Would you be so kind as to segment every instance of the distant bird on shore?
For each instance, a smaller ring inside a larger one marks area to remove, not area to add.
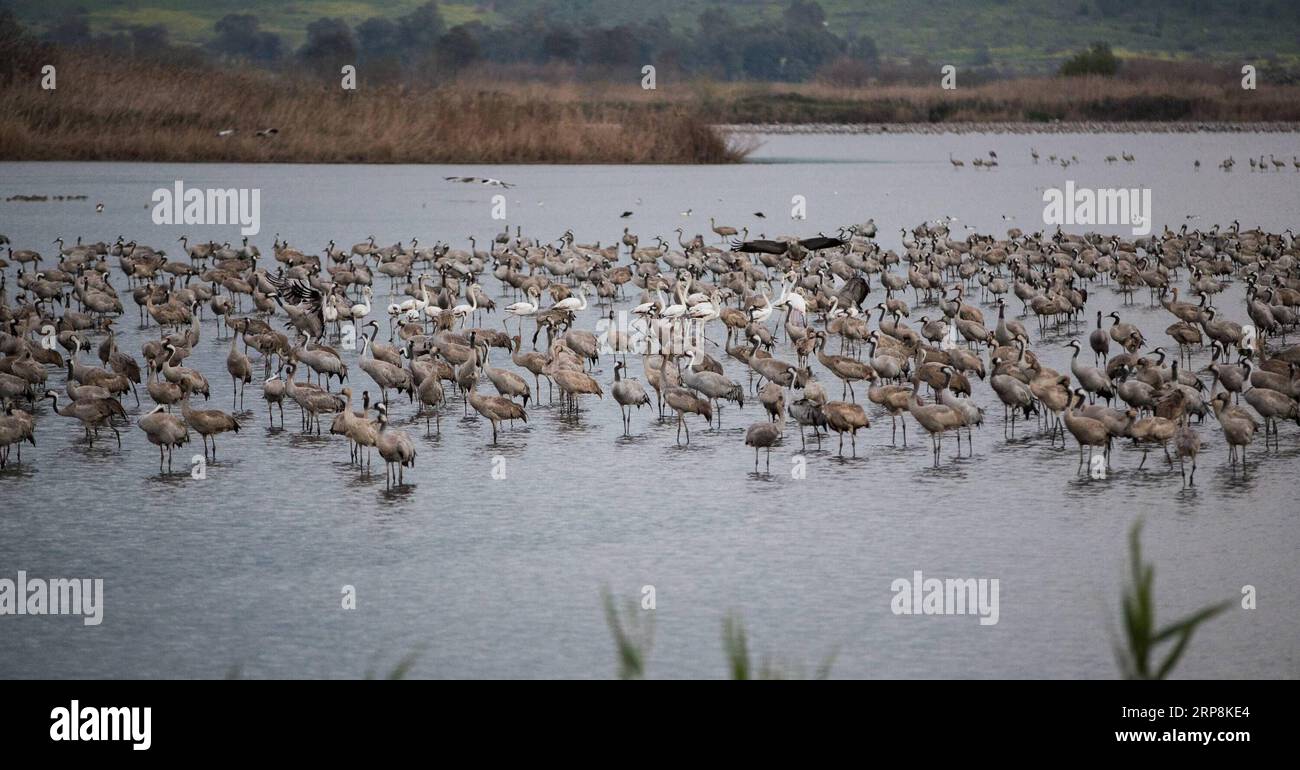
[[[620,214],[620,218],[627,218],[633,215],[633,211],[625,211]]]
[[[765,219],[766,217],[764,213],[760,211],[757,211],[753,213],[753,215],[758,218],[763,218]]]
[[[685,216],[688,217],[692,215],[693,209],[688,208],[685,211],[679,212],[681,216]]]
[[[279,133],[279,129],[272,127],[263,129],[256,131],[256,136],[264,138],[273,136]]]
[[[467,183],[478,183],[487,186],[492,186],[504,188],[511,188],[517,185],[493,178],[484,178],[469,176],[448,176],[443,178],[448,181]]]
[[[104,210],[104,204],[101,202],[96,204],[96,213],[102,213]]]
[[[229,137],[235,133],[235,129],[224,129],[217,132],[217,137]]]

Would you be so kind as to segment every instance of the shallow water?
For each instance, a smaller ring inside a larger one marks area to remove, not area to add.
[[[271,429],[256,385],[249,387],[241,433],[223,436],[205,480],[190,479],[180,451],[175,474],[159,476],[156,452],[135,426],[123,431],[123,445],[85,446],[79,423],[43,411],[21,468],[0,473],[0,577],[103,577],[106,588],[104,623],[93,628],[67,617],[5,617],[0,623],[0,677],[221,677],[352,677],[387,670],[417,652],[412,677],[606,677],[617,663],[599,599],[602,587],[630,600],[647,584],[657,589],[651,677],[724,676],[720,628],[728,612],[744,619],[755,652],[805,675],[833,654],[833,677],[1109,677],[1116,673],[1111,653],[1128,527],[1141,514],[1163,622],[1255,585],[1259,609],[1233,609],[1198,632],[1177,674],[1186,677],[1291,677],[1297,673],[1296,471],[1300,468],[1300,430],[1284,424],[1277,453],[1252,446],[1248,473],[1230,470],[1218,425],[1207,419],[1196,488],[1186,489],[1156,450],[1139,472],[1140,452],[1120,444],[1108,479],[1079,477],[1074,441],[1056,449],[1032,423],[1005,440],[1000,405],[986,383],[975,382],[975,397],[989,412],[970,457],[957,459],[950,441],[937,470],[914,422],[908,448],[890,446],[888,416],[873,409],[855,459],[838,459],[833,438],[808,447],[806,479],[791,477],[799,445],[792,433],[772,454],[770,474],[755,474],[743,430],[763,415],[757,404],[724,409],[720,431],[692,417],[690,446],[677,446],[674,426],[641,409],[624,439],[613,399],[584,399],[577,419],[541,403],[494,448],[487,423],[462,419],[459,400],[445,408],[441,435],[427,438],[410,405],[394,401],[394,419],[416,439],[419,455],[405,487],[387,492],[381,467],[367,477],[348,465],[345,441],[298,434],[296,408],[286,408],[286,430]],[[646,242],[679,226],[709,235],[708,216],[758,233],[809,235],[874,216],[885,247],[898,248],[898,229],[948,215],[983,232],[1041,228],[1042,190],[1071,178],[1080,186],[1150,186],[1157,227],[1231,222],[1278,231],[1296,225],[1300,173],[1249,173],[1246,157],[1300,152],[1297,135],[768,136],[750,165],[719,167],[264,166],[46,163],[0,165],[0,194],[86,194],[84,202],[0,203],[0,230],[20,246],[51,252],[54,236],[111,241],[121,234],[170,251],[179,235],[237,241],[236,227],[159,227],[149,220],[149,194],[182,178],[189,186],[261,188],[263,231],[253,239],[267,255],[276,232],[304,250],[365,239],[486,244],[502,225],[491,217],[495,190],[443,182],[444,174],[479,174],[505,179],[509,224],[544,239],[572,228],[580,242],[611,242],[627,224]],[[986,577],[1000,580],[1000,622],[982,627],[975,617],[899,617],[890,612],[891,582],[917,570],[929,577]],[[1096,287],[1088,311],[1117,309],[1162,344],[1171,318],[1139,291],[1130,307],[1107,287]],[[209,318],[190,364],[209,374],[216,408],[231,407],[223,341]],[[121,347],[133,353],[156,329],[136,330],[134,305],[124,293]],[[1051,367],[1068,368],[1067,336],[1059,333],[1033,345]],[[1233,320],[1245,321],[1239,284],[1216,301]],[[992,149],[1003,161],[997,171],[975,171],[969,160]],[[1082,159],[1068,170],[1045,165],[1052,152]],[[807,198],[807,221],[789,219],[793,195]],[[356,586],[357,610],[339,608],[343,585]],[[1138,161],[1106,167],[1101,158],[1126,150]],[[350,358],[354,389],[374,386]],[[595,377],[612,383],[612,360],[605,356]],[[1215,167],[1231,153],[1239,163],[1230,175]],[[746,373],[728,358],[727,375],[745,383]],[[964,171],[950,168],[948,151],[967,161]],[[599,316],[592,308],[578,322],[591,329]],[[815,365],[833,395],[839,383]],[[492,363],[512,367],[499,349]],[[1045,158],[1031,165],[1030,145]]]

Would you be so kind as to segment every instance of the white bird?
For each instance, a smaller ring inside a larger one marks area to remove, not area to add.
[[[419,298],[410,298],[396,305],[398,311],[395,315],[406,312],[413,311],[417,313],[426,309],[430,303],[427,290],[424,284],[426,277],[425,275],[421,275],[418,280],[417,284],[420,294]]]
[[[586,283],[579,287],[578,297],[571,296],[557,302],[552,307],[553,310],[560,310],[572,312],[581,311],[587,309],[586,288]]]
[[[471,301],[470,305],[463,303],[453,307],[451,311],[454,319],[461,319],[463,325],[463,320],[477,311],[477,296],[476,291],[482,288],[477,284],[472,284],[469,288],[467,293]]]
[[[657,312],[661,305],[661,301],[652,300],[647,302],[642,303],[634,307],[631,311],[632,314],[641,317],[645,317],[653,314]],[[662,294],[659,295],[662,299]]]
[[[663,307],[659,314],[662,319],[669,321],[674,321],[684,315],[687,311],[687,306],[681,295],[684,287],[679,283],[674,292],[674,298],[679,301],[671,305],[667,304],[661,289],[656,290],[658,291],[660,303]]]
[[[448,176],[443,178],[448,181],[467,183],[477,183],[489,186],[493,186],[505,188],[510,188],[515,186],[514,184],[505,182],[501,180],[493,178],[484,178],[468,176]]]
[[[539,308],[540,291],[534,286],[530,286],[527,293],[529,297],[536,300],[532,302],[526,301],[518,301],[507,306],[504,311],[506,315],[513,316],[519,318],[522,331],[522,318],[534,316],[538,312]],[[503,326],[509,331],[504,318],[503,319]]]
[[[775,303],[772,303],[774,307],[788,306],[793,309],[798,311],[803,314],[806,314],[806,302],[804,298],[801,294],[791,291],[795,284],[795,277],[792,273],[787,276],[790,285],[782,284],[782,294]]]
[[[687,314],[691,319],[698,320],[709,321],[716,320],[720,315],[721,298],[719,292],[714,292],[711,298],[697,302],[690,307]]]
[[[369,285],[362,288],[363,301],[352,305],[349,309],[349,316],[355,320],[363,319],[370,314],[371,310],[373,291]]]

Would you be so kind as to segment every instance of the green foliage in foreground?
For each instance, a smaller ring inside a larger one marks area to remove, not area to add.
[[[620,679],[643,679],[646,672],[646,662],[653,640],[653,612],[639,610],[635,601],[628,601],[620,612],[616,599],[606,590],[602,597],[608,626],[614,641],[618,660],[618,675]],[[733,680],[801,678],[799,670],[787,671],[765,657],[755,663],[750,653],[747,633],[742,621],[734,614],[723,619],[722,642],[730,676]],[[825,680],[828,676],[836,654],[832,651],[815,670],[814,678]]]
[[[1142,561],[1139,521],[1130,531],[1130,557],[1131,579],[1122,596],[1124,644],[1115,643],[1115,654],[1122,676],[1127,679],[1164,679],[1171,673],[1184,653],[1195,630],[1231,605],[1231,601],[1217,603],[1157,630],[1155,615],[1154,583],[1155,567]],[[651,613],[639,611],[635,602],[628,602],[621,613],[614,598],[607,590],[603,595],[606,619],[618,654],[618,674],[621,679],[639,679],[644,677],[653,634]],[[786,672],[766,658],[755,662],[751,654],[746,629],[738,616],[731,614],[723,620],[722,641],[730,678],[736,680],[789,678]],[[833,653],[820,664],[814,675],[816,679],[827,679],[834,657]],[[1169,643],[1173,645],[1163,659],[1156,664],[1157,648]]]
[[[1164,679],[1169,675],[1185,651],[1193,633],[1199,625],[1225,610],[1231,603],[1226,601],[1205,608],[1161,629],[1156,630],[1154,591],[1154,566],[1142,561],[1140,538],[1141,522],[1132,527],[1130,534],[1130,554],[1131,582],[1125,589],[1122,599],[1124,638],[1125,646],[1115,643],[1115,653],[1122,676],[1127,679]],[[1152,660],[1157,646],[1173,641],[1173,647],[1158,666]]]
[[[628,601],[621,613],[615,598],[606,590],[602,596],[607,623],[614,640],[618,657],[618,677],[625,680],[644,678],[645,662],[653,642],[653,618],[651,614],[639,612],[636,601]]]
[[[1156,631],[1154,588],[1155,566],[1143,562],[1140,539],[1141,521],[1130,529],[1130,581],[1122,596],[1124,643],[1115,642],[1114,651],[1122,676],[1126,679],[1166,679],[1184,654],[1194,632],[1199,626],[1227,609],[1232,601],[1224,601],[1204,608]],[[615,645],[620,680],[643,679],[654,636],[653,611],[642,611],[635,600],[626,600],[621,610],[615,597],[607,589],[601,593],[605,618]],[[734,680],[801,678],[798,670],[786,671],[766,657],[755,661],[750,651],[747,632],[742,620],[736,614],[729,614],[722,621],[722,643],[730,678]],[[389,680],[401,680],[407,676],[424,650],[422,645],[400,660],[384,677]],[[814,679],[828,678],[836,654],[833,650],[814,671]],[[243,667],[237,664],[228,669],[225,679],[234,680],[243,679]],[[1156,648],[1169,643],[1174,644],[1161,662],[1155,664]],[[367,680],[377,679],[375,671],[371,669],[364,674]]]

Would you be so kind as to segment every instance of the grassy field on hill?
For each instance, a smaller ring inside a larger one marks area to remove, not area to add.
[[[923,57],[935,63],[995,66],[1021,72],[1048,72],[1070,53],[1098,40],[1107,42],[1120,54],[1184,60],[1248,61],[1272,58],[1290,67],[1300,61],[1300,11],[1295,3],[1278,0],[1244,3],[1207,0],[927,0],[820,0],[829,30],[841,38],[869,37],[884,57]],[[7,0],[22,21],[45,30],[69,11],[85,9],[96,33],[136,25],[164,24],[175,43],[202,44],[212,40],[215,21],[230,13],[256,13],[263,29],[279,34],[292,49],[304,41],[306,24],[322,17],[337,17],[353,25],[371,17],[397,18],[422,4],[421,0],[35,0]],[[675,32],[696,33],[700,12],[709,8],[723,8],[742,22],[778,25],[789,0],[657,0],[653,3],[629,3],[624,0],[449,0],[438,4],[448,27],[471,22],[497,26],[535,14],[576,28],[667,20]],[[722,39],[728,29],[706,31]]]

